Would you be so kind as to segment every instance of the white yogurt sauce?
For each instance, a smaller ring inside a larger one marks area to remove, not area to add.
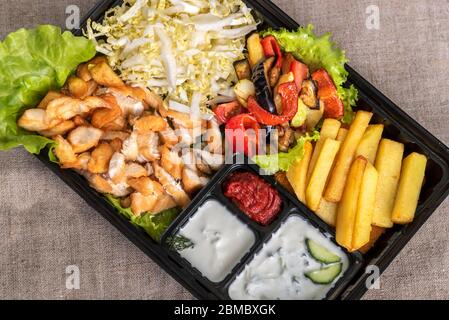
[[[215,200],[207,200],[197,211],[184,227],[180,229],[179,234],[193,241],[194,247],[179,251],[180,255],[184,258],[205,277],[214,282],[220,282],[226,277],[243,257],[248,252],[255,242],[255,235],[248,227],[230,212],[219,202]]]
[[[348,258],[342,250],[318,230],[298,215],[293,215],[287,220],[264,246],[261,250],[237,277],[229,288],[228,292],[231,299],[238,300],[273,300],[277,299],[286,300],[302,300],[323,299],[336,282],[344,273],[348,266]],[[305,242],[306,238],[310,239],[338,255],[342,258],[342,271],[332,284],[326,285],[317,285],[304,276],[304,272],[320,269],[324,266],[312,258],[308,252]]]

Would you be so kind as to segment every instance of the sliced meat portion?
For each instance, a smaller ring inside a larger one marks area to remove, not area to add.
[[[98,84],[109,87],[117,87],[124,86],[123,82],[120,78],[112,69],[106,61],[103,61],[97,64],[96,64],[89,70],[92,77]]]
[[[176,203],[172,197],[166,193],[164,193],[158,197],[157,201],[155,205],[152,209],[152,214],[157,214],[163,211],[171,209],[177,207]]]
[[[136,161],[139,155],[139,148],[137,138],[137,133],[133,132],[130,136],[123,141],[121,153],[124,155],[127,161]]]
[[[158,132],[166,130],[168,126],[167,122],[162,118],[158,116],[152,115],[148,115],[142,117],[135,122],[134,127],[135,130],[140,133],[148,133],[149,131]]]
[[[29,131],[42,131],[50,129],[55,126],[61,123],[63,120],[56,119],[52,119],[47,116],[47,112],[43,109],[36,108],[34,109],[29,109],[25,111],[18,121],[18,125],[23,128]]]
[[[115,139],[117,138],[123,141],[127,139],[130,135],[128,132],[120,131],[105,131],[102,136],[101,139],[102,140],[110,141]]]
[[[170,149],[169,146],[165,145],[161,147],[161,164],[164,169],[173,177],[177,180],[180,180],[181,178],[183,166],[183,162],[181,158],[178,154],[178,153]]]
[[[110,144],[103,142],[98,145],[91,153],[91,157],[88,163],[87,170],[93,173],[104,173],[108,172],[109,168],[109,163],[114,153],[114,150]]]
[[[113,190],[111,183],[100,175],[98,174],[93,174],[87,173],[83,176],[85,176],[91,186],[92,187],[96,190],[101,193],[111,194]]]
[[[54,139],[56,143],[56,146],[54,150],[56,156],[61,164],[67,164],[74,163],[77,161],[77,157],[75,153],[71,144],[61,136],[56,136]]]
[[[47,94],[41,101],[37,107],[38,108],[42,109],[46,109],[49,103],[54,100],[60,98],[65,97],[65,95],[60,92],[50,90]]]
[[[142,166],[142,165],[132,162],[125,164],[125,175],[127,179],[132,178],[137,178],[149,176],[148,175],[147,169]]]
[[[103,135],[103,131],[94,127],[80,126],[70,132],[68,136],[68,140],[71,144],[75,153],[81,153],[88,150],[97,145]]]
[[[172,146],[176,145],[178,142],[178,137],[173,129],[167,124],[166,129],[159,132],[159,135],[162,142],[164,144]]]
[[[159,139],[158,134],[152,131],[147,132],[149,133],[141,134],[137,134],[137,142],[139,153],[138,162],[146,162],[158,160],[162,157],[158,149],[159,143]]]
[[[106,92],[111,93],[116,99],[118,104],[122,110],[123,114],[126,116],[140,116],[144,112],[145,108],[143,101],[145,94],[140,95],[138,92],[130,87],[124,86],[125,87],[108,88]]]
[[[223,166],[224,162],[224,156],[221,154],[214,154],[207,151],[206,150],[194,149],[195,155],[205,164],[209,166],[212,170],[217,171]]]
[[[77,170],[81,172],[86,171],[87,169],[88,164],[91,158],[91,154],[90,152],[86,152],[77,156],[77,161],[72,163],[67,163],[62,166],[63,168],[68,169],[72,169]]]
[[[125,157],[122,153],[115,152],[109,162],[108,174],[112,181],[117,184],[118,183],[124,182],[125,174]]]
[[[205,140],[207,143],[207,151],[208,151],[214,154],[218,153],[221,154],[223,153],[223,143],[222,136],[218,122],[215,118],[208,122],[208,126],[207,131],[205,135]]]
[[[175,201],[179,206],[183,208],[187,206],[190,202],[190,198],[182,188],[180,184],[165,170],[157,163],[155,161],[153,165],[154,173],[156,177],[162,185],[167,193],[172,196]]]
[[[66,120],[50,129],[42,131],[39,131],[39,134],[44,136],[47,137],[53,137],[57,135],[64,135],[75,127],[75,123],[70,120]]]
[[[130,195],[131,205],[131,209],[134,215],[139,216],[143,214],[144,213],[151,212],[154,207],[157,203],[158,197],[153,195],[146,196],[138,192],[135,192]]]
[[[148,177],[142,177],[138,178],[128,179],[128,184],[134,189],[138,192],[146,196],[153,195],[158,196],[165,192],[163,187],[159,182],[155,181]]]
[[[110,95],[104,95],[102,98],[108,102],[111,108],[100,108],[95,110],[92,115],[91,122],[93,126],[100,129],[104,127],[108,124],[113,122],[122,115],[122,110],[118,105],[114,96]]]
[[[185,191],[190,194],[197,192],[197,191],[205,186],[209,182],[209,178],[199,176],[198,173],[186,167],[185,167],[182,172],[182,184],[184,188]]]

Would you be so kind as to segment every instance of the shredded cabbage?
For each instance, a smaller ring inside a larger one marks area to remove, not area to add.
[[[244,58],[245,36],[257,28],[257,23],[246,5],[240,0],[125,0],[123,5],[112,8],[105,15],[103,23],[89,22],[85,35],[95,42],[97,51],[107,55],[112,66],[119,71],[123,80],[131,84],[146,86],[161,95],[168,95],[171,100],[175,100],[183,104],[197,106],[199,98],[202,111],[209,100],[215,99],[223,92],[228,91],[237,79],[232,62]]]

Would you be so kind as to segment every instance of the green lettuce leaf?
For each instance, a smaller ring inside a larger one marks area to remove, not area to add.
[[[318,131],[314,131],[311,135],[307,134],[301,137],[297,140],[297,144],[287,152],[280,152],[276,154],[262,155],[257,155],[252,158],[252,161],[269,174],[273,174],[279,171],[288,171],[290,167],[295,161],[300,160],[304,157],[304,145],[306,141],[317,141],[321,135]]]
[[[31,153],[39,153],[44,147],[53,143],[50,139],[30,133],[18,127],[16,121],[25,109],[33,107],[41,100],[50,89],[58,89],[63,86],[68,77],[80,63],[87,61],[94,57],[96,52],[93,42],[83,37],[76,37],[69,32],[61,33],[60,27],[44,25],[33,29],[21,29],[8,35],[0,44],[0,150],[7,150],[22,145]]]
[[[164,232],[174,220],[180,212],[179,208],[175,208],[163,211],[157,214],[145,213],[140,216],[135,216],[132,212],[130,208],[123,208],[120,203],[120,199],[117,198],[109,194],[105,195],[108,202],[117,209],[117,211],[130,221],[134,225],[143,228],[148,235],[156,241],[160,242],[160,238]]]
[[[300,27],[295,31],[289,31],[286,29],[269,29],[263,32],[261,36],[273,35],[277,40],[284,51],[291,53],[298,59],[308,65],[312,72],[322,68],[326,70],[332,78],[337,88],[338,95],[343,101],[345,108],[345,114],[342,120],[345,123],[350,123],[353,118],[352,106],[355,106],[358,96],[357,89],[352,85],[348,88],[343,87],[347,79],[348,75],[345,65],[348,61],[343,50],[339,49],[331,39],[331,32],[320,36],[315,35],[313,31],[313,25],[310,24],[306,27]]]

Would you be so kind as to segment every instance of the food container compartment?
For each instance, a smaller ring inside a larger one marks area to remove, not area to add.
[[[411,224],[404,226],[396,226],[388,231],[377,241],[375,246],[364,256],[363,268],[359,270],[354,278],[338,290],[342,294],[334,293],[328,298],[349,299],[359,299],[367,290],[365,282],[369,275],[364,273],[364,267],[370,265],[376,265],[382,273],[390,263],[411,238],[449,194],[449,149],[441,142],[405,113],[396,105],[381,93],[349,66],[346,66],[349,73],[348,83],[356,86],[359,91],[359,108],[375,111],[374,122],[386,124],[385,131],[387,137],[398,139],[406,144],[406,154],[415,151],[421,152],[428,157],[425,182],[423,187],[415,220]],[[165,246],[160,245],[154,241],[141,230],[136,228],[114,210],[100,194],[90,188],[86,180],[73,171],[60,169],[58,165],[49,161],[46,149],[37,157],[49,168],[128,238],[163,269],[179,282],[198,298],[206,298],[210,299],[225,298],[222,291],[213,292],[197,279],[193,280],[190,269],[185,267],[175,260]],[[264,22],[260,27],[283,27],[291,29],[297,28],[298,24],[269,0],[244,0]],[[100,21],[107,10],[121,3],[121,0],[100,0],[86,16],[80,28],[85,26],[88,18],[94,21]],[[296,202],[302,213],[327,231],[328,227],[304,206]],[[262,242],[263,231],[258,224],[241,215],[241,219],[248,223],[258,238],[258,245]],[[212,180],[209,186],[202,190],[193,201],[192,205],[207,194],[210,186],[215,185],[216,181],[222,178],[219,172]],[[293,195],[285,195],[286,190],[283,195],[296,201]],[[83,33],[79,30],[75,30],[76,36]],[[273,181],[271,177],[264,177],[268,180]],[[226,166],[223,170],[230,169]],[[277,188],[282,191],[282,187]]]
[[[272,176],[260,176],[258,167],[254,164],[234,164],[232,165],[227,165],[218,172],[216,176],[206,189],[201,192],[194,201],[173,223],[165,233],[162,239],[162,243],[170,253],[172,259],[176,261],[192,277],[198,281],[205,287],[221,299],[230,299],[228,293],[228,289],[231,284],[238,275],[271,238],[272,236],[292,214],[301,216],[305,220],[324,234],[328,235],[329,239],[338,246],[335,240],[335,235],[332,229],[323,222],[308,209],[303,205],[292,195],[277,184]],[[186,260],[177,252],[169,248],[167,240],[177,234],[181,228],[187,224],[189,220],[196,212],[199,207],[210,199],[217,200],[249,227],[256,234],[256,240],[251,251],[247,253],[226,277],[223,281],[216,283],[212,282],[205,277],[198,271],[191,267],[190,263]],[[250,172],[258,175],[266,181],[277,190],[283,202],[283,206],[281,211],[277,217],[268,226],[263,226],[251,219],[244,213],[230,200],[223,193],[223,185],[232,173],[237,172]],[[357,252],[353,253],[349,253],[342,248],[348,258],[348,267],[344,275],[338,280],[333,288],[327,294],[326,299],[335,299],[338,295],[361,268],[363,259],[361,254]],[[248,163],[249,159],[245,158],[245,162]]]

